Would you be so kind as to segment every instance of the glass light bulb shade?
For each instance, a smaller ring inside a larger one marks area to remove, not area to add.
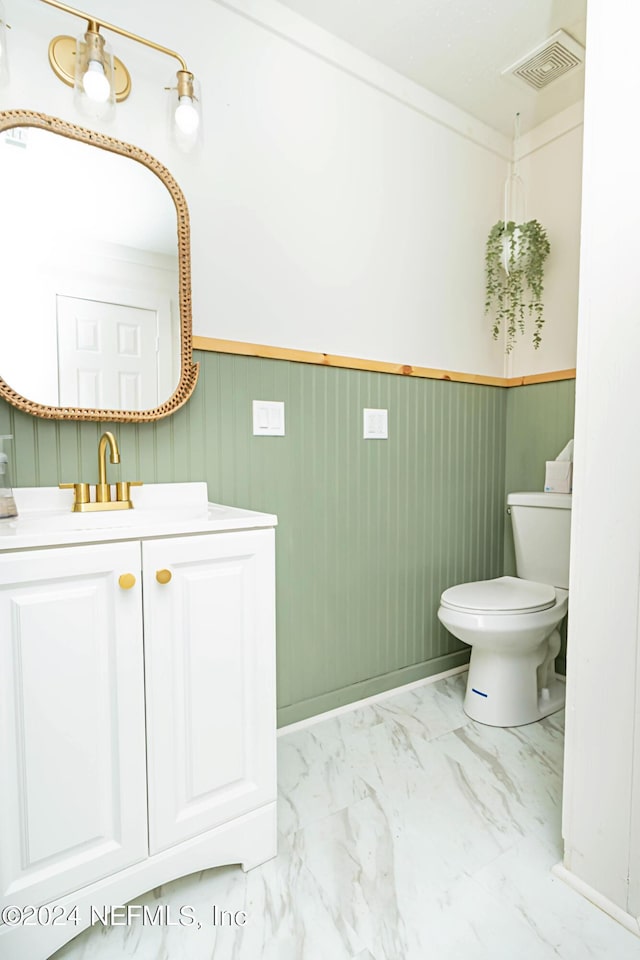
[[[105,74],[104,68],[101,63],[95,60],[90,60],[82,82],[85,92],[90,99],[98,103],[105,103],[109,99],[111,91],[109,81]]]
[[[202,150],[204,138],[201,90],[199,80],[190,73],[185,72],[186,78],[180,70],[177,75],[173,74],[169,84],[166,88],[166,119],[168,132],[171,143],[182,153],[193,153]]]
[[[200,121],[199,113],[192,98],[188,96],[181,96],[174,115],[175,122],[180,131],[187,135],[192,135],[197,131]]]
[[[77,39],[74,88],[75,94],[75,105],[81,114],[90,119],[111,120],[115,115],[115,84],[113,58],[110,49],[103,44],[101,35],[99,44],[95,42],[95,34],[87,32],[86,36],[81,36]]]

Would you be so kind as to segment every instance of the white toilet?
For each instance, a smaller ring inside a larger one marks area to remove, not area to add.
[[[567,612],[568,601],[571,494],[513,493],[507,497],[508,511],[511,515],[518,578],[506,576],[491,580],[461,584],[447,589],[442,595],[437,617],[454,636],[472,646],[464,708],[467,715],[482,723],[502,727],[529,724],[564,707],[565,687],[555,676],[554,662],[560,648],[560,624]]]

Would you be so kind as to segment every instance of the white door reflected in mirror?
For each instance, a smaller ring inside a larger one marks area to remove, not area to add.
[[[158,405],[159,388],[158,371],[158,311],[112,303],[57,296],[57,339],[58,345],[59,405],[108,409],[149,409]]]
[[[47,406],[139,411],[157,408],[171,397],[180,381],[181,352],[177,214],[172,195],[153,170],[128,157],[34,127],[21,127],[19,138],[12,129],[0,135],[0,179],[12,187],[3,194],[3,218],[11,227],[0,234],[0,322],[2,326],[0,377],[22,397]]]

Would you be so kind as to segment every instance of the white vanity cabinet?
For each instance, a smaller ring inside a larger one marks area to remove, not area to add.
[[[2,717],[0,728],[0,869],[2,906],[25,903],[41,904],[147,857],[144,710],[144,687],[139,544],[123,543],[0,554],[0,697]],[[118,575],[126,571],[135,574],[139,583],[129,591],[118,587]]]
[[[154,854],[274,799],[274,723],[264,723],[265,717],[273,719],[273,685],[264,682],[272,673],[273,645],[259,642],[262,629],[273,620],[273,531],[260,530],[167,540],[154,540],[142,543],[145,643],[149,825],[149,848]]]
[[[28,515],[14,523],[15,537],[0,531],[0,906],[54,908],[71,923],[0,925],[0,956],[12,960],[44,960],[91,922],[107,906],[118,906],[172,878],[226,863],[240,863],[246,869],[276,855],[274,528],[276,517],[207,504],[205,514],[160,521],[151,510],[127,518],[128,526],[96,531],[76,520],[60,535],[43,533]],[[157,487],[202,487],[198,483]]]

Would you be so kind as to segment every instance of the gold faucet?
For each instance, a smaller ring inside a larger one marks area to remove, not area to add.
[[[102,434],[99,442],[98,451],[98,471],[99,479],[96,488],[96,501],[100,503],[107,503],[111,501],[111,490],[109,485],[106,480],[106,448],[108,443],[110,450],[110,462],[113,464],[120,464],[120,454],[116,439],[112,432],[107,431]]]
[[[95,486],[95,500],[91,500],[91,486],[86,483],[62,483],[58,485],[62,489],[74,489],[74,499],[72,511],[77,512],[132,509],[134,505],[130,497],[130,487],[135,486],[142,486],[142,481],[122,481],[116,483],[116,501],[111,500],[111,485],[107,483],[106,470],[106,448],[110,447],[110,463],[115,464],[120,464],[120,455],[118,445],[114,434],[110,431],[105,431],[101,436],[98,447],[98,482]]]

